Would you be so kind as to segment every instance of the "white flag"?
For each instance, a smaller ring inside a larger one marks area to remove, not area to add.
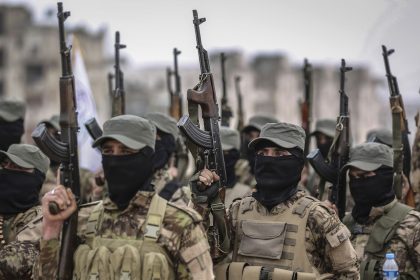
[[[73,35],[73,47],[72,51],[73,57],[72,61],[73,63],[73,71],[75,82],[76,99],[78,116],[78,124],[80,128],[78,135],[79,167],[87,169],[93,172],[99,171],[101,167],[101,156],[98,150],[91,147],[93,141],[86,129],[84,125],[85,122],[93,117],[97,119],[96,105],[92,93],[86,69],[85,67],[81,50],[78,44],[77,38]]]

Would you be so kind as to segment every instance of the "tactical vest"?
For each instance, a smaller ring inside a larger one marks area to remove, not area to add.
[[[368,252],[368,257],[362,260],[360,267],[360,274],[361,280],[367,280],[382,279],[381,273],[382,269],[380,266],[381,261],[385,256],[385,246],[393,237],[400,223],[412,209],[412,208],[404,204],[397,202],[394,206],[385,212],[383,216],[378,219],[371,230],[368,230],[362,226],[356,223],[352,216],[348,215],[343,219],[343,223],[348,227],[356,241],[357,244],[366,244],[364,248],[364,254]],[[415,271],[414,274],[410,273],[406,274],[400,274],[399,279],[419,279],[417,274]]]
[[[236,233],[232,261],[234,262],[251,264],[251,266],[247,268],[249,275],[244,275],[245,279],[261,279],[254,277],[261,272],[252,267],[262,267],[270,270],[272,274],[268,279],[315,279],[317,271],[310,263],[306,252],[305,241],[306,225],[310,211],[320,203],[312,197],[303,197],[298,200],[293,207],[285,209],[286,210],[275,215],[264,215],[258,212],[256,208],[257,201],[251,197],[242,198],[238,211],[238,216],[236,224]],[[297,271],[300,276],[296,275]]]
[[[174,265],[168,253],[157,242],[161,230],[167,204],[166,200],[155,194],[152,199],[146,219],[144,223],[139,230],[145,234],[140,240],[135,237],[122,237],[118,239],[104,238],[96,234],[102,225],[104,210],[102,202],[95,206],[88,219],[86,233],[86,243],[79,246],[74,255],[74,261],[75,265],[73,279],[87,279],[92,280],[96,279],[147,280],[164,280],[175,279]]]

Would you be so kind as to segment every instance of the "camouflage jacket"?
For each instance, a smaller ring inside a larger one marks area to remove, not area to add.
[[[306,250],[310,263],[317,269],[320,274],[334,274],[334,279],[359,279],[359,266],[357,260],[356,254],[348,238],[347,239],[339,238],[338,235],[346,227],[340,221],[333,211],[326,207],[319,205],[312,209],[309,213],[306,229],[306,237],[305,244]],[[305,196],[305,192],[299,191],[287,201],[276,206],[269,212],[265,207],[255,200],[255,210],[265,215],[275,215],[282,212],[287,208],[292,208],[299,198]],[[231,237],[236,236],[235,231],[238,222],[237,220],[240,201],[235,201],[230,208],[228,214],[232,230]],[[231,238],[231,245],[236,242]]]
[[[388,242],[384,246],[383,251],[374,255],[364,251],[373,228],[378,219],[383,216],[385,211],[396,205],[397,201],[396,199],[385,206],[372,208],[368,222],[363,225],[355,223],[351,229],[352,235],[351,240],[357,254],[359,261],[370,259],[375,259],[379,260],[379,268],[381,268],[385,260],[385,254],[388,252],[395,252],[395,259],[399,268],[399,272],[411,272],[415,271],[420,274],[420,213],[412,209],[399,224],[394,234]]]
[[[168,203],[163,221],[163,228],[158,239],[157,243],[165,249],[173,261],[176,274],[176,279],[213,279],[212,265],[209,250],[209,246],[201,224],[202,218],[194,210],[184,207],[176,206],[172,203]],[[131,201],[128,207],[122,211],[107,197],[103,202],[104,212],[101,226],[98,230],[98,235],[105,238],[122,239],[136,238],[141,239],[144,233],[139,230],[145,221],[147,214],[154,192],[147,192],[139,191]],[[41,250],[38,264],[35,269],[34,275],[43,279],[53,279],[57,273],[58,257],[60,245],[58,240],[41,240],[40,245]],[[87,221],[96,203],[92,203],[79,209],[78,229],[78,235],[82,243],[86,240],[85,232],[86,232]]]
[[[155,171],[151,184],[154,186],[156,192],[159,193],[163,188],[166,184],[174,179],[170,174],[167,167]],[[190,189],[189,187],[181,187],[174,193],[170,201],[171,202],[177,205],[182,206],[187,206],[191,198],[191,194]]]
[[[0,235],[4,235],[4,239],[2,238],[3,243],[0,247],[0,279],[32,279],[32,275],[31,271],[39,252],[38,243],[34,240],[29,240],[21,242],[17,240],[17,235],[26,228],[30,221],[34,219],[41,214],[41,206],[35,206],[24,212],[14,216],[5,218],[3,221],[3,225],[0,231]]]

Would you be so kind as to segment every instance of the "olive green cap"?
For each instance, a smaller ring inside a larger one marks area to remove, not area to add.
[[[344,171],[350,167],[355,167],[365,171],[372,171],[377,169],[383,165],[393,168],[393,152],[391,148],[386,145],[378,143],[372,142],[366,142],[368,143],[363,143],[351,148],[350,153],[350,157],[349,161],[343,168]]]
[[[150,113],[146,115],[146,118],[152,123],[160,130],[166,133],[170,134],[175,138],[173,139],[177,139],[179,132],[177,125],[177,121],[173,118],[162,113]]]
[[[393,138],[392,133],[390,130],[383,128],[379,129],[374,129],[370,130],[367,134],[366,140],[369,142],[377,142],[388,145],[388,146],[392,147],[393,142]]]
[[[235,149],[240,150],[240,136],[238,131],[230,128],[229,127],[221,126],[220,129],[220,135],[222,147],[222,150],[228,150]]]
[[[0,153],[3,157],[2,162],[5,157],[9,158],[12,162],[19,166],[23,168],[33,168],[37,169],[45,175],[49,167],[50,161],[47,156],[43,154],[41,150],[37,147],[33,145],[25,144],[13,144],[9,147],[7,152],[1,150]]]
[[[0,120],[4,120],[8,122],[12,122],[17,120],[20,119],[24,119],[26,107],[25,109],[25,103],[21,101],[12,101],[8,100],[10,101],[0,101]]]
[[[50,119],[41,121],[41,123],[45,123],[45,124],[50,126],[59,131],[60,131],[59,116],[60,115],[53,115]]]
[[[293,124],[285,123],[268,123],[262,127],[261,132],[259,137],[250,142],[249,148],[255,148],[255,146],[262,141],[267,140],[272,142],[278,146],[285,148],[292,148],[297,147],[303,150],[305,143],[305,132],[302,127]]]
[[[247,125],[241,130],[244,131],[245,131],[253,128],[259,130],[260,132],[262,128],[265,124],[270,123],[278,123],[278,121],[276,118],[269,116],[260,115],[256,115],[252,117],[251,117]]]
[[[93,148],[100,146],[104,142],[109,139],[117,140],[126,146],[132,149],[141,149],[147,146],[151,147],[154,151],[156,135],[156,129],[154,125],[149,121],[143,118],[137,116],[131,115],[121,115],[112,118],[104,123],[103,128],[103,135],[94,141],[92,145]]]
[[[316,130],[311,133],[311,136],[315,135],[317,133],[322,133],[330,137],[335,137],[336,127],[336,121],[332,119],[321,119],[316,122],[315,129]]]

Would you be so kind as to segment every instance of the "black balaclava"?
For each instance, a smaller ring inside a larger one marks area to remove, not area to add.
[[[46,176],[37,169],[32,173],[6,169],[0,169],[0,214],[5,215],[12,215],[21,213],[39,204],[39,193]]]
[[[240,152],[236,149],[230,149],[232,150],[224,151],[224,158],[226,173],[227,178],[226,183],[226,187],[231,188],[235,185],[236,181],[235,168],[236,162],[239,160],[240,156]]]
[[[149,183],[153,173],[153,164],[152,160],[153,156],[153,150],[149,147],[145,147],[137,153],[126,155],[102,155],[102,161],[105,177],[108,184],[109,194],[110,199],[117,205],[119,209],[125,209],[128,205],[130,201],[139,190],[148,191],[153,191],[153,189]]]
[[[327,141],[326,139],[325,143],[320,144],[317,140],[317,146],[320,152],[324,158],[325,159],[327,158],[329,150],[333,142],[333,138],[328,136],[326,136]]]
[[[367,177],[355,178],[351,175],[350,178],[349,185],[351,193],[355,202],[355,205],[352,211],[352,215],[356,222],[363,224],[368,221],[370,212],[372,207],[376,207],[383,206],[391,202],[396,197],[393,188],[393,168],[385,166],[382,167],[374,171],[376,174],[375,176]]]
[[[23,119],[19,119],[17,120],[12,122],[0,121],[0,150],[7,151],[10,145],[20,143],[22,135],[23,135],[24,131],[24,124]]]
[[[173,152],[174,153],[176,149],[176,143],[175,138],[171,134],[158,130],[157,133],[160,137],[160,141],[156,139],[155,147],[155,151],[153,159],[153,169],[156,170],[163,168],[168,162]]]
[[[303,151],[298,148],[285,149],[293,155],[279,157],[275,157],[259,155],[255,155],[255,178],[257,183],[256,187],[257,191],[253,193],[253,197],[270,210],[273,207],[288,199],[297,192],[297,186],[300,180],[302,171],[304,164],[304,160]],[[258,150],[265,147],[273,147],[272,142],[263,142],[255,149]]]

